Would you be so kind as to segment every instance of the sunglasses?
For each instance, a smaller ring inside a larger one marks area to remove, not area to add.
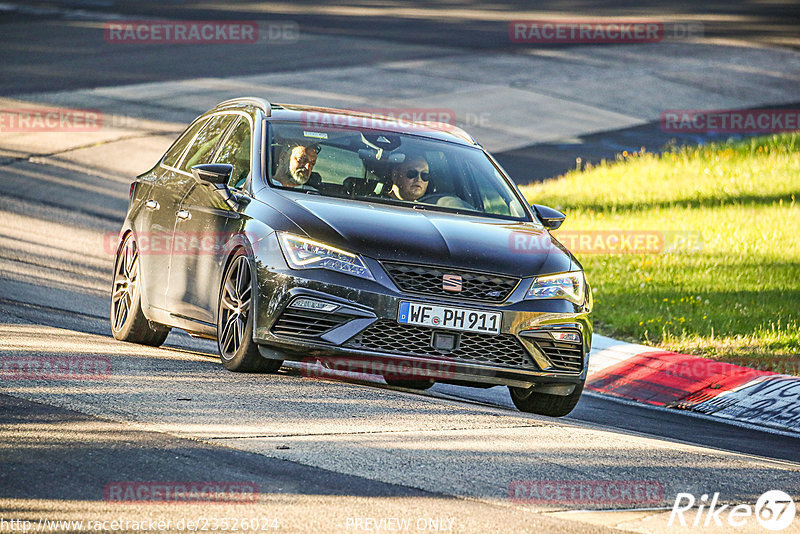
[[[418,175],[421,181],[428,182],[429,180],[429,172],[422,172],[415,169],[409,169],[406,174],[407,179],[415,179]]]

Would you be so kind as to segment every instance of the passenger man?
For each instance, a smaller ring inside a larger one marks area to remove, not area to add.
[[[280,157],[274,179],[278,181],[283,187],[293,187],[304,186],[309,180],[320,149],[319,145],[309,145],[295,144],[288,149],[284,151]]]

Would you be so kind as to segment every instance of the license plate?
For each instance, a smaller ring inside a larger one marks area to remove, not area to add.
[[[462,331],[484,333],[499,334],[502,314],[497,312],[482,311],[445,306],[439,306],[410,302],[400,302],[398,317],[399,323]]]

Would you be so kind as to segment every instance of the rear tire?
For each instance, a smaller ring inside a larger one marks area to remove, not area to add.
[[[574,409],[578,402],[583,391],[584,383],[583,381],[575,385],[575,389],[568,395],[564,396],[549,394],[535,392],[535,386],[527,389],[508,386],[513,403],[520,411],[530,413],[554,417],[561,417],[567,415]]]
[[[420,390],[420,391],[429,389],[436,382],[433,380],[413,380],[393,379],[389,379],[385,377],[383,378],[389,386],[398,387],[410,389]]]
[[[139,263],[139,251],[133,234],[127,234],[117,254],[115,264],[112,288],[110,320],[112,333],[115,339],[122,341],[157,347],[163,344],[170,331],[167,327],[150,322],[144,315],[141,308],[141,281]]]
[[[226,369],[236,372],[254,372],[275,373],[281,366],[284,360],[266,359],[260,355],[257,344],[253,341],[253,324],[255,314],[252,310],[254,286],[252,272],[248,258],[244,250],[240,249],[234,255],[225,271],[219,297],[217,329],[218,346],[222,362]]]

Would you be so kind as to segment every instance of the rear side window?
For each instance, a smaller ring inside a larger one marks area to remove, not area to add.
[[[187,146],[200,129],[207,121],[205,120],[200,120],[190,126],[178,140],[172,145],[163,158],[163,164],[170,167],[176,167],[180,159],[180,158]]]
[[[206,125],[200,132],[188,150],[180,167],[183,171],[190,172],[192,166],[209,162],[213,155],[214,149],[228,126],[237,116],[228,114],[229,115],[219,115],[210,119]]]
[[[233,188],[241,188],[244,184],[250,172],[251,140],[251,135],[249,123],[246,119],[242,118],[234,128],[218,152],[214,163],[221,163],[233,165],[233,171],[228,185]]]

